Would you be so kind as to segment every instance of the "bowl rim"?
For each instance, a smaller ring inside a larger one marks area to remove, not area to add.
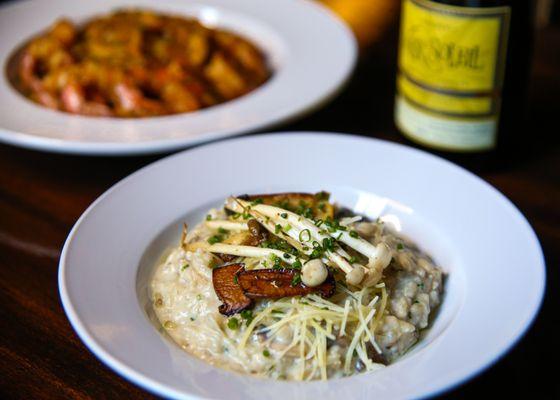
[[[508,353],[520,340],[532,326],[541,308],[546,288],[546,267],[544,255],[537,236],[527,219],[508,198],[486,181],[462,167],[447,160],[424,151],[397,143],[358,135],[338,132],[299,131],[291,132],[277,132],[261,134],[248,137],[229,138],[223,141],[189,149],[160,159],[145,166],[127,176],[112,186],[94,201],[83,213],[72,228],[64,244],[60,258],[58,276],[59,292],[64,310],[73,328],[89,350],[101,361],[119,375],[148,391],[161,396],[177,398],[199,399],[200,397],[170,387],[137,371],[111,354],[100,345],[85,326],[74,307],[68,293],[68,288],[66,280],[67,258],[70,244],[81,226],[93,209],[130,181],[138,178],[155,166],[170,162],[176,158],[180,158],[193,151],[206,151],[207,147],[221,146],[226,143],[286,136],[309,137],[343,138],[360,142],[373,142],[430,158],[436,159],[448,168],[459,171],[491,191],[499,200],[525,224],[527,231],[536,242],[538,249],[539,264],[536,273],[540,276],[538,298],[529,316],[522,321],[510,342],[495,351],[495,356],[488,359],[474,370],[449,384],[442,385],[439,389],[421,394],[422,398],[436,395],[447,392],[461,385],[485,371]]]

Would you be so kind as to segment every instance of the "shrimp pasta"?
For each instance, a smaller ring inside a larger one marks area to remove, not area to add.
[[[231,32],[206,27],[194,19],[142,10],[124,10],[91,19],[81,26],[66,19],[59,20],[45,32],[33,38],[12,56],[9,69],[10,80],[17,90],[31,100],[45,107],[75,114],[111,117],[145,117],[190,112],[225,102],[247,94],[268,80],[271,74],[264,54],[251,42]]]

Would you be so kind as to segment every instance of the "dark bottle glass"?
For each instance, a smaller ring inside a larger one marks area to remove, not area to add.
[[[396,125],[407,138],[418,144],[444,152],[485,153],[506,150],[516,144],[521,136],[525,114],[532,39],[532,27],[534,2],[527,0],[403,0],[401,23],[395,116]]]

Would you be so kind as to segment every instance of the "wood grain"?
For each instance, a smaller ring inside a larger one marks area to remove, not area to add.
[[[72,330],[62,310],[57,290],[57,265],[61,247],[74,222],[94,199],[113,184],[133,171],[153,161],[158,157],[104,158],[75,157],[40,153],[0,145],[0,398],[44,399],[57,398],[81,399],[148,398],[152,396],[124,380],[108,369],[87,350]],[[560,143],[557,123],[560,110],[560,28],[550,27],[538,32],[534,68],[531,85],[530,126],[524,133],[526,140],[524,147],[502,157],[490,168],[459,160],[510,198],[527,217],[541,240],[548,267],[548,289],[541,313],[528,333],[510,353],[480,376],[444,396],[451,398],[481,397],[498,389],[503,397],[551,398],[560,396],[558,379],[552,375],[559,352],[557,342],[559,324],[558,267],[560,263]],[[349,132],[403,142],[392,124],[396,37],[394,31],[384,42],[365,56],[346,90],[326,108],[301,121],[282,128],[292,130],[305,129]],[[544,367],[545,360],[551,360],[551,366]]]

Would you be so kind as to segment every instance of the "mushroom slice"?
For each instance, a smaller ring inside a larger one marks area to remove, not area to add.
[[[239,285],[237,276],[240,271],[244,271],[244,263],[236,263],[234,264],[229,264],[213,269],[212,274],[212,280],[214,289],[216,294],[223,304],[219,306],[219,312],[224,315],[229,316],[239,312],[251,306],[252,300],[245,295],[240,285]]]
[[[335,211],[334,206],[328,201],[330,194],[326,192],[319,192],[315,194],[309,193],[282,193],[272,194],[252,195],[238,196],[242,199],[250,201],[262,201],[263,204],[272,205],[309,217],[326,220],[334,217]]]
[[[375,363],[381,364],[385,366],[389,364],[387,359],[386,358],[382,353],[378,353],[371,343],[367,342],[369,343],[366,343],[366,350],[368,358]]]
[[[275,299],[284,297],[299,296],[306,295],[312,293],[317,293],[326,298],[332,296],[335,290],[335,281],[331,273],[322,284],[315,287],[309,287],[297,280],[299,272],[292,269],[260,269],[247,271],[243,270],[238,273],[238,281],[241,288],[247,298],[256,299],[260,298]]]
[[[252,219],[248,221],[248,230],[239,232],[232,235],[223,241],[224,244],[237,245],[257,247],[268,237],[267,232],[260,225],[256,220]],[[230,262],[234,260],[237,256],[233,255],[223,254],[218,254],[218,257],[225,262]]]
[[[317,293],[326,298],[332,296],[335,291],[336,283],[331,273],[321,285],[314,287],[309,287],[298,281],[299,272],[292,269],[274,269],[244,270],[244,263],[232,263],[214,269],[212,273],[213,286],[216,294],[223,304],[219,306],[219,312],[224,315],[230,316],[252,306],[252,299],[273,299],[296,296],[301,296],[313,293]]]

